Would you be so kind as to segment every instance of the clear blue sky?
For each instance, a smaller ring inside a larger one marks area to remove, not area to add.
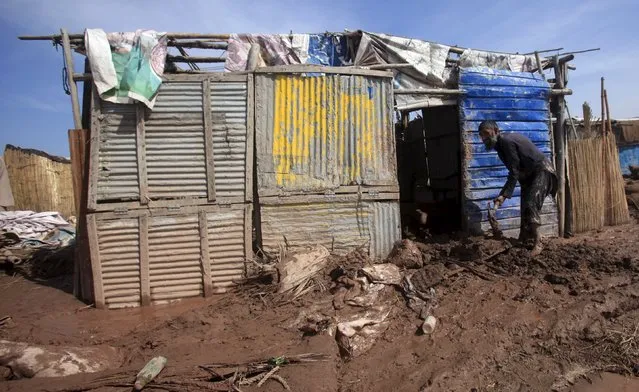
[[[346,28],[388,33],[472,48],[523,53],[536,50],[563,47],[568,50],[602,47],[600,52],[578,55],[573,64],[577,66],[568,84],[576,93],[568,98],[572,116],[581,115],[581,103],[589,101],[595,113],[599,113],[599,91],[600,77],[605,76],[613,118],[639,116],[639,0],[563,0],[523,2],[511,1],[478,2],[469,0],[455,1],[384,1],[378,0],[338,2],[328,1],[237,1],[193,0],[185,1],[105,0],[1,0],[0,5],[0,35],[3,43],[0,121],[0,149],[8,143],[27,148],[36,148],[58,155],[68,156],[67,129],[72,128],[70,98],[63,93],[61,77],[62,55],[48,42],[26,42],[16,40],[18,35],[45,35],[59,32],[59,27],[66,27],[71,32],[82,32],[84,28],[101,28],[107,31],[131,31],[141,28],[169,31],[224,33],[235,32],[255,32],[274,33],[340,31]],[[79,55],[75,64],[83,64]]]

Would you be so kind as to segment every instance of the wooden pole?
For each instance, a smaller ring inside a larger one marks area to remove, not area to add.
[[[216,49],[223,50],[228,49],[228,43],[224,42],[215,42],[195,40],[191,40],[189,41],[169,41],[167,45],[174,47],[190,48],[205,49]]]
[[[559,213],[559,236],[563,237],[565,234],[566,198],[565,188],[566,190],[565,149],[564,124],[565,120],[565,100],[563,94],[556,96],[556,114],[557,122],[555,127],[554,140],[554,146],[556,155],[555,164],[558,180],[558,188],[557,197]],[[556,55],[553,59],[555,74],[555,88],[564,89],[564,79],[558,57]]]
[[[604,93],[604,77],[601,77],[601,92],[600,90],[601,96],[601,122],[602,136],[605,136],[606,131],[605,122],[605,114]]]
[[[71,96],[74,125],[75,129],[82,129],[81,109],[80,109],[76,82],[73,77],[74,75],[74,67],[71,47],[70,45],[69,36],[65,29],[61,29],[62,40],[65,63],[65,68],[68,78]]]
[[[68,132],[69,146],[71,162],[72,180],[74,194],[75,212],[77,218],[80,214],[81,206],[82,182],[84,159],[84,144],[86,141],[86,131],[79,129],[70,129]]]
[[[404,94],[409,95],[415,94],[436,95],[459,95],[463,93],[463,90],[453,89],[396,89],[392,91],[396,95],[400,95]]]
[[[175,32],[171,33],[167,33],[167,39],[198,39],[221,40],[227,40],[230,38],[230,34],[213,34],[191,33],[180,33]],[[60,35],[45,35],[43,36],[19,36],[18,38],[21,40],[59,40],[63,37]],[[79,33],[77,34],[68,34],[68,37],[73,40],[84,40],[84,34]]]
[[[227,59],[223,57],[212,57],[190,56],[179,56],[167,55],[167,60],[172,62],[193,63],[224,63]]]
[[[537,68],[537,70],[544,80],[546,80],[545,73],[544,75],[543,70],[539,54],[539,52],[535,51],[537,52],[534,52],[535,57],[538,70]]]
[[[612,133],[611,115],[610,112],[608,100],[607,91],[608,90],[604,89],[604,99],[606,111],[607,121],[607,133]]]

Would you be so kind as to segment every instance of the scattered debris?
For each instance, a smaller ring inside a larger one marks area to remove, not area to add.
[[[427,316],[423,323],[421,328],[424,334],[431,334],[434,330],[436,326],[437,320],[434,316],[430,315],[428,316]]]
[[[321,271],[326,265],[330,255],[329,251],[324,246],[319,246],[305,253],[299,253],[280,261],[277,268],[280,276],[279,288],[278,292],[282,294],[289,294],[293,299],[297,298],[313,289],[314,285],[309,283],[315,275]]]
[[[420,268],[425,264],[424,256],[414,241],[406,239],[394,243],[396,244],[387,258],[387,262],[395,265],[399,267],[411,269]]]
[[[499,224],[496,217],[496,212],[499,207],[500,206],[496,203],[493,204],[494,207],[491,207],[491,203],[488,201],[487,206],[488,220],[494,237],[498,239],[503,238],[503,231],[499,228]]]
[[[0,318],[0,327],[4,327],[11,324],[12,323],[12,319],[11,316],[5,316]]]
[[[268,379],[273,379],[280,383],[287,390],[291,390],[284,378],[274,374],[282,367],[293,364],[309,363],[329,360],[327,355],[314,353],[308,353],[294,356],[284,356],[274,357],[261,361],[245,363],[223,364],[209,364],[200,366],[200,368],[208,372],[211,376],[208,380],[211,386],[231,386],[240,391],[240,386],[248,386],[257,383],[258,387],[262,386]]]
[[[140,371],[137,375],[134,385],[134,389],[139,392],[160,373],[164,368],[167,362],[166,358],[162,356],[158,356],[150,360]]]
[[[112,347],[56,347],[32,346],[26,343],[22,343],[0,340],[0,366],[11,368],[12,378],[61,377],[83,373],[95,373],[119,366],[121,359],[117,350]]]

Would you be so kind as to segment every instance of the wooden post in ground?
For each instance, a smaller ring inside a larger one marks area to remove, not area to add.
[[[565,100],[563,95],[559,95],[555,97],[556,116],[557,120],[554,134],[555,164],[558,180],[558,185],[557,198],[559,214],[558,213],[559,236],[563,237],[565,233],[566,201],[566,197],[565,186],[566,182],[565,173],[566,164],[565,157],[565,139],[564,135],[565,109]],[[553,57],[555,76],[555,88],[564,89],[562,69],[557,56]]]
[[[77,224],[76,225],[76,237],[74,257],[74,295],[79,298],[90,303],[93,297],[91,266],[89,262],[89,252],[87,239],[86,222],[86,216],[88,180],[89,132],[87,129],[74,129],[68,131],[69,137],[69,143],[71,158],[73,182]]]
[[[74,125],[75,129],[81,129],[82,127],[81,109],[80,109],[77,86],[73,77],[74,71],[73,55],[70,43],[69,35],[65,29],[61,29],[62,42],[65,64],[65,68],[70,91],[72,106]]]

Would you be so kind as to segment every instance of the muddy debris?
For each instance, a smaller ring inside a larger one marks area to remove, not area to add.
[[[397,242],[388,257],[387,262],[403,268],[411,269],[415,269],[423,267],[425,263],[429,263],[430,259],[429,255],[422,254],[422,252],[416,244],[416,243],[410,240],[405,239]]]

